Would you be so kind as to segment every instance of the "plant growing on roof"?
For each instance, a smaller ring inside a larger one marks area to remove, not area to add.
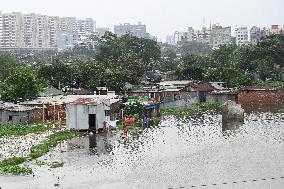
[[[124,113],[124,115],[128,117],[133,117],[137,118],[138,115],[138,119],[146,110],[146,107],[142,102],[138,101],[133,101],[135,102],[127,103],[126,102],[124,109],[123,107]]]

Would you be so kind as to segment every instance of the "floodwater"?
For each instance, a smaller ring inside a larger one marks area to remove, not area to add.
[[[221,115],[207,113],[181,120],[170,117],[161,122],[159,126],[145,129],[138,133],[129,136],[125,139],[121,137],[120,133],[114,133],[95,135],[69,141],[62,144],[48,154],[38,159],[49,162],[56,161],[64,162],[64,167],[53,169],[46,166],[38,166],[28,162],[35,172],[35,176],[0,176],[0,185],[2,189],[11,188],[74,188],[117,189],[140,188],[151,189],[188,188],[237,189],[241,188],[248,189],[284,189],[284,113],[256,113],[246,114],[244,122],[233,122],[222,124]]]

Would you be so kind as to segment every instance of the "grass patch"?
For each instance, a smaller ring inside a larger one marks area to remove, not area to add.
[[[59,142],[73,138],[77,136],[82,136],[82,134],[78,132],[72,131],[62,131],[64,132],[60,132],[53,134],[46,140],[41,144],[38,145],[32,148],[30,155],[29,153],[29,158],[32,159],[36,159],[36,158],[40,157],[46,153],[50,151],[50,149],[56,146]]]
[[[65,162],[60,162],[54,161],[56,162],[51,162],[53,163],[49,164],[50,168],[54,168],[63,167],[64,163]]]
[[[17,175],[24,174],[22,175],[32,174],[33,172],[31,168],[27,167],[19,167],[21,166],[18,166],[27,160],[35,159],[43,155],[51,150],[51,148],[56,146],[59,142],[73,138],[77,136],[81,136],[84,134],[74,131],[63,131],[50,135],[48,139],[46,140],[41,144],[37,145],[33,148],[32,149],[30,153],[27,158],[17,157],[12,157],[4,160],[0,162],[0,173],[9,174],[13,174]],[[36,163],[35,164],[40,166],[44,165],[48,165],[52,168],[62,167],[64,163],[58,162],[54,162],[50,164],[48,164],[45,162],[40,161],[36,161]]]
[[[32,169],[31,169],[27,167],[21,167],[18,165],[22,163],[26,160],[25,158],[17,157],[12,157],[7,159],[6,159],[0,162],[0,172],[6,174],[13,174],[18,175],[23,174],[21,175],[33,174]]]
[[[21,175],[25,175],[32,174],[33,172],[31,168],[27,167],[21,167],[17,165],[7,165],[9,166],[0,167],[0,172],[6,174]]]
[[[11,157],[9,158],[4,160],[0,162],[0,167],[11,166],[18,165],[24,162],[25,160],[25,158],[17,157]]]
[[[177,117],[182,117],[190,115],[196,113],[203,112],[209,110],[213,110],[217,111],[221,110],[222,106],[221,104],[217,103],[195,103],[191,108],[185,109],[174,109],[176,108],[162,109],[161,111],[162,115],[173,115]]]
[[[41,167],[42,166],[47,165],[47,163],[43,161],[36,161],[35,164],[36,165]]]
[[[44,123],[36,123],[25,125],[14,125],[10,124],[2,125],[0,127],[0,137],[5,136],[19,136],[26,135],[30,133],[36,133],[43,132],[49,129],[51,129],[50,128],[52,124],[51,122],[46,122]]]

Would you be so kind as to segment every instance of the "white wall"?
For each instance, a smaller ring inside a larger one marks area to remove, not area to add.
[[[66,120],[67,128],[71,129],[75,129],[82,130],[89,129],[89,114],[96,114],[96,129],[103,128],[103,125],[104,121],[108,121],[110,120],[110,116],[105,116],[105,110],[110,110],[110,107],[109,107],[104,104],[92,105],[72,104],[67,104],[66,109]]]

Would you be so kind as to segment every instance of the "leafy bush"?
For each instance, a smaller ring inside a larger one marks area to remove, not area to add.
[[[15,175],[24,174],[22,175],[30,174],[32,173],[32,169],[26,167],[22,167],[18,166],[20,164],[24,162],[25,160],[25,158],[17,157],[12,157],[7,159],[6,159],[0,162],[0,171],[1,173],[10,174],[17,174]]]
[[[0,167],[11,166],[18,165],[24,162],[25,160],[25,158],[17,157],[13,157],[6,159],[0,162]]]
[[[192,108],[184,109],[174,109],[176,108],[162,109],[161,111],[162,115],[173,115],[178,117],[182,117],[187,116],[194,113],[203,112],[209,110],[213,110],[217,111],[221,109],[222,105],[218,103],[197,103],[193,105]]]
[[[9,166],[0,167],[0,172],[3,173],[8,174],[21,175],[25,175],[32,174],[33,172],[31,168],[25,167],[21,167],[17,165],[7,165]]]
[[[0,137],[3,136],[19,136],[26,135],[30,133],[34,133],[43,132],[49,129],[49,125],[45,123],[37,123],[37,124],[19,125],[12,125],[6,124],[8,125],[1,125],[0,128]]]

